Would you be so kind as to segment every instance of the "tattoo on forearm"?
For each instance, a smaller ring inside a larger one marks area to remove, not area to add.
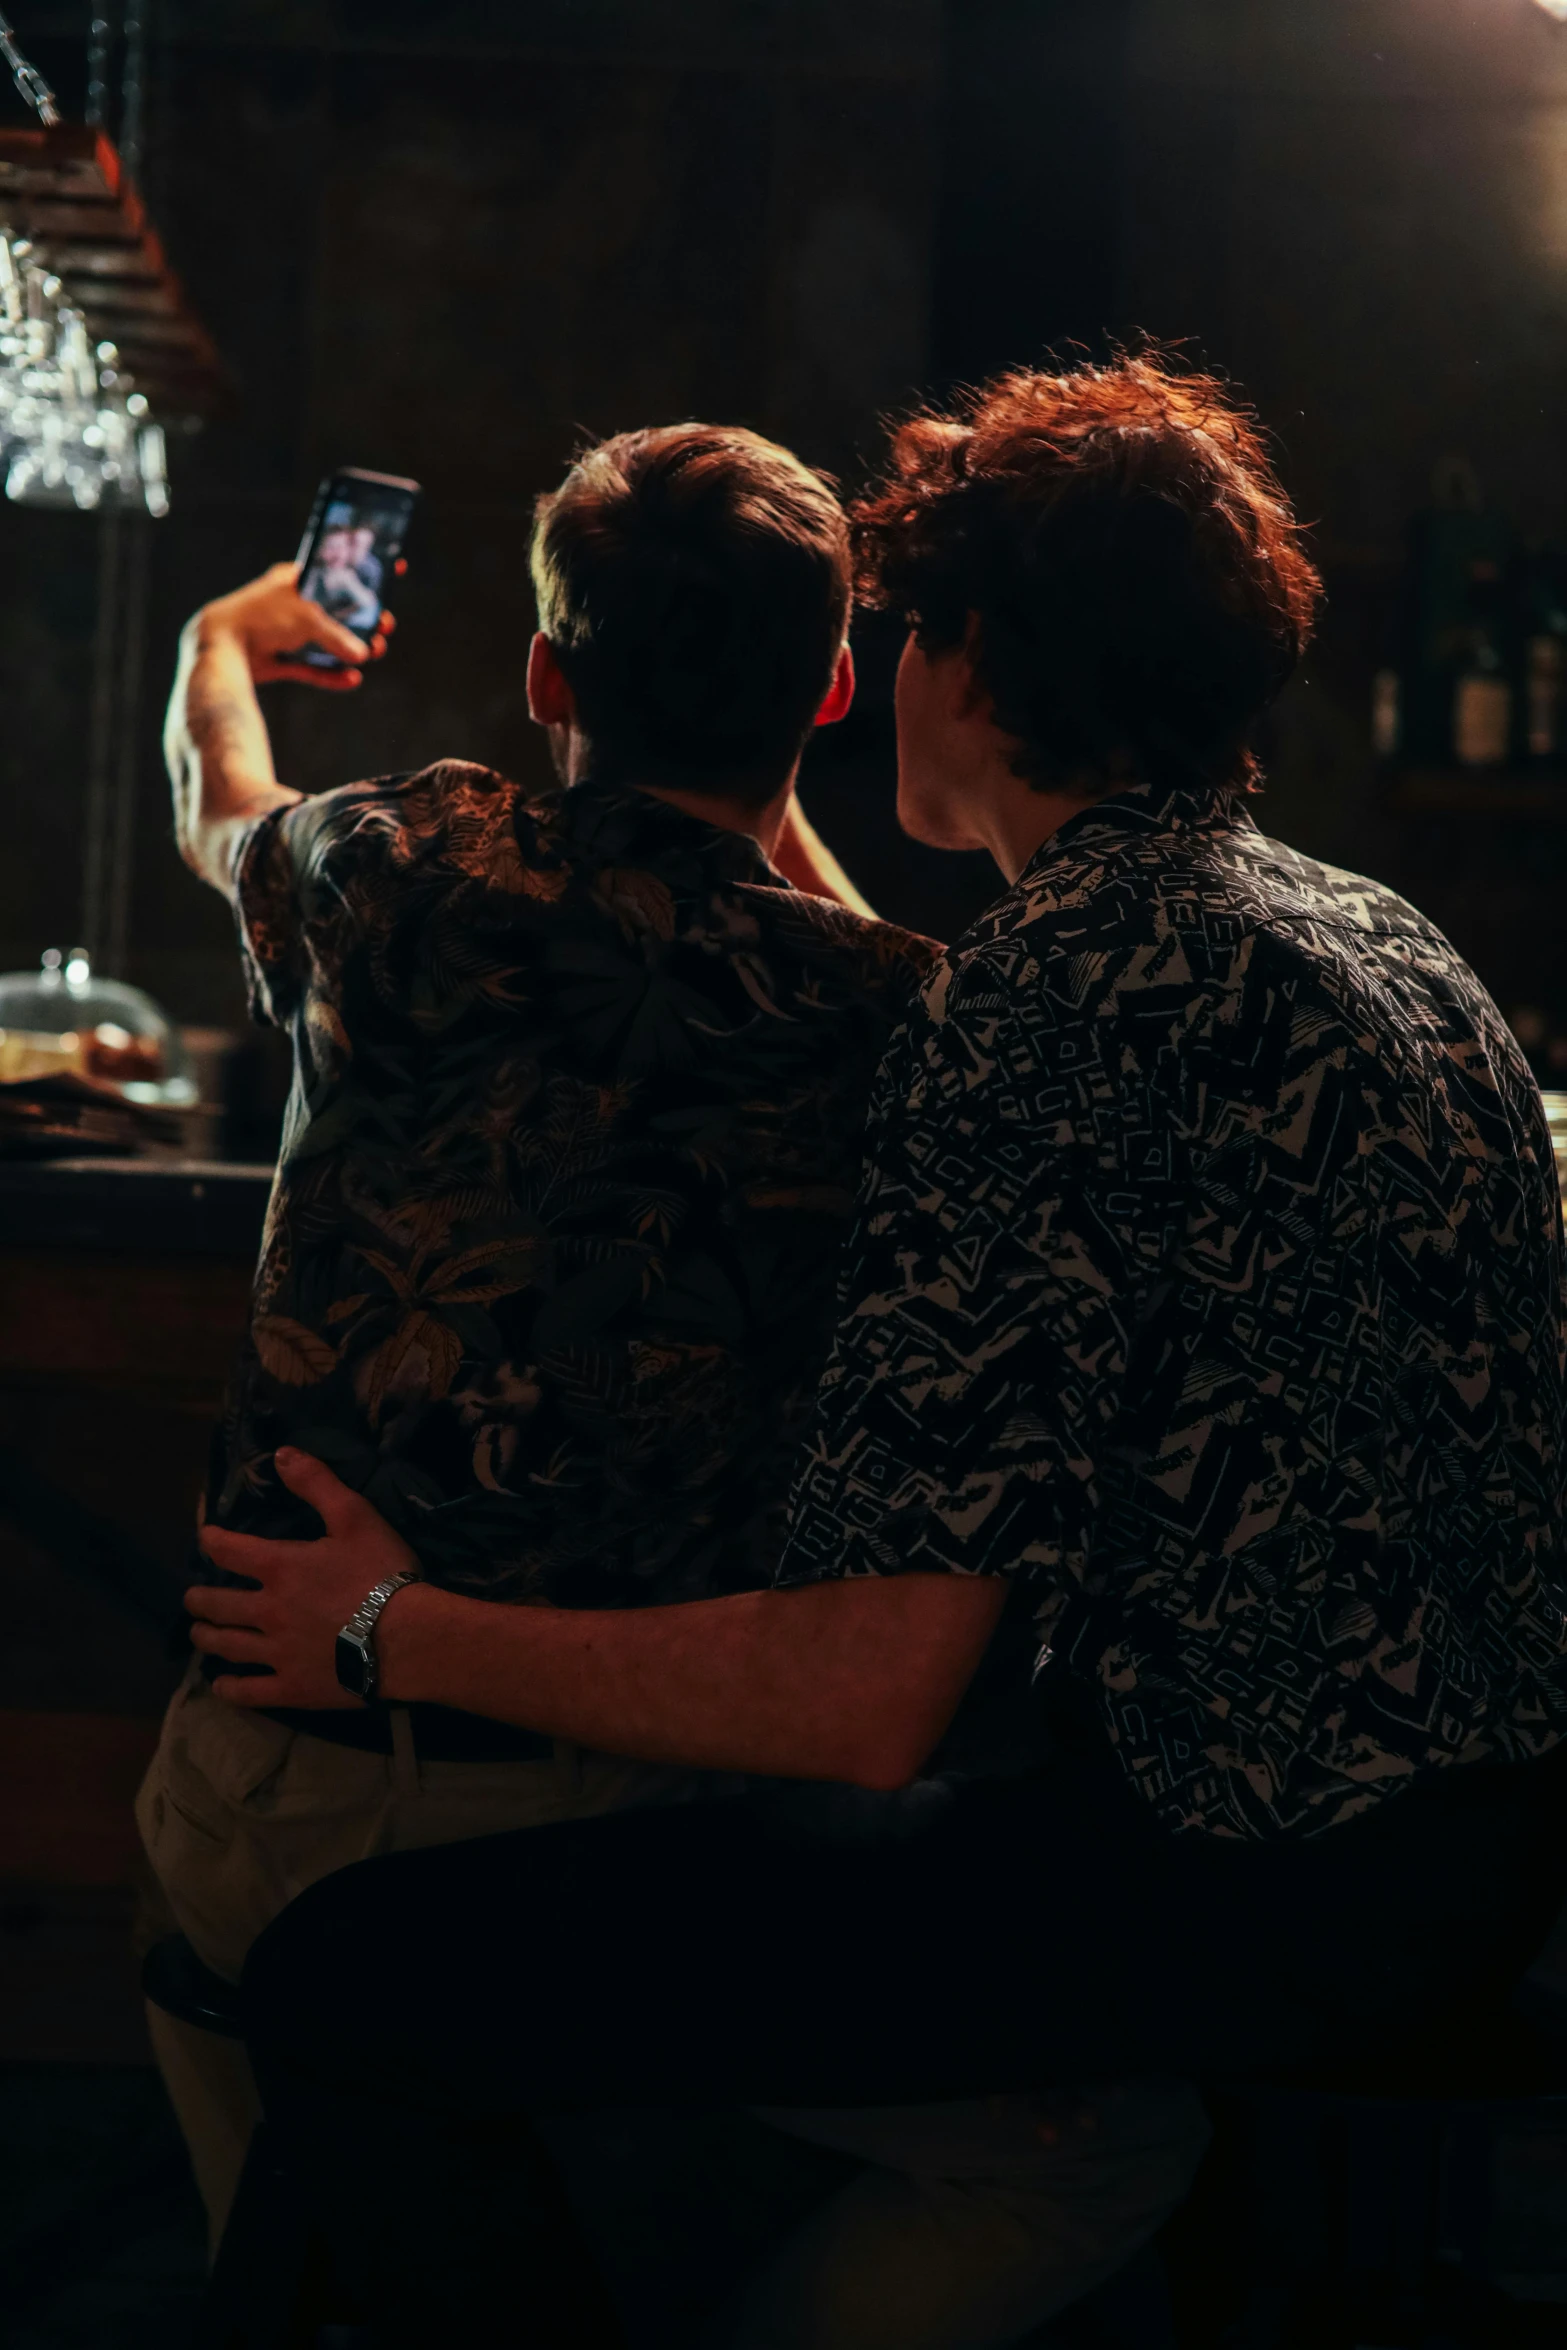
[[[223,683],[204,676],[199,661],[188,684],[185,699],[185,726],[192,745],[203,760],[226,764],[256,751],[259,739],[265,740],[264,726],[253,700]]]
[[[189,650],[177,680],[169,714],[167,757],[176,800],[176,820],[183,831],[245,814],[268,801],[277,787],[268,732],[254,693],[245,656],[237,647],[222,642]]]
[[[279,795],[265,720],[255,699],[247,662],[240,648],[223,643],[183,647],[165,727],[165,756],[173,791],[176,838],[187,861],[207,879],[225,890],[230,886],[231,828],[271,805]]]

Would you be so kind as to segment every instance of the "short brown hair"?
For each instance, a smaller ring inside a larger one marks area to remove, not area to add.
[[[537,501],[530,559],[541,628],[554,646],[596,760],[648,782],[727,792],[760,802],[773,795],[798,757],[831,679],[845,633],[852,590],[847,520],[830,481],[786,450],[747,430],[691,423],[614,436],[580,454],[561,486]]]
[[[1253,788],[1259,771],[1247,735],[1291,673],[1309,635],[1321,587],[1252,415],[1213,377],[1180,370],[1169,355],[1151,348],[1104,365],[1011,373],[961,397],[952,414],[922,413],[894,426],[885,479],[854,508],[859,584],[866,601],[903,612],[927,653],[957,646],[976,617],[975,671],[992,699],[998,726],[1018,743],[1015,770],[1040,790],[1093,779],[1104,789],[1136,779],[1223,789]]]

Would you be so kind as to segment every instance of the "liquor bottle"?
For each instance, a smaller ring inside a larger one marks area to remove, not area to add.
[[[1397,758],[1402,747],[1401,701],[1401,681],[1398,668],[1384,665],[1374,673],[1372,683],[1371,722],[1371,742],[1374,755],[1380,760],[1389,761]]]
[[[1520,694],[1514,722],[1514,756],[1528,764],[1560,764],[1567,753],[1567,564],[1558,549],[1538,543],[1527,550],[1519,562],[1515,601],[1520,649]]]
[[[1513,551],[1513,533],[1505,517],[1486,507],[1473,466],[1454,455],[1440,462],[1432,479],[1432,504],[1411,523],[1400,663],[1399,756],[1415,766],[1500,766],[1508,760],[1515,705],[1511,629],[1504,586]]]
[[[1525,751],[1530,760],[1552,761],[1562,750],[1562,700],[1564,676],[1563,640],[1560,635],[1542,633],[1528,639],[1525,699]]]
[[[1452,693],[1452,752],[1459,766],[1479,768],[1505,767],[1512,747],[1514,696],[1505,626],[1502,566],[1482,557],[1469,565],[1469,621],[1456,648]]]

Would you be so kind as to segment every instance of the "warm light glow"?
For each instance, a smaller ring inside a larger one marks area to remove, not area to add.
[[[1537,5],[1558,22],[1567,23],[1567,0],[1537,0]]]

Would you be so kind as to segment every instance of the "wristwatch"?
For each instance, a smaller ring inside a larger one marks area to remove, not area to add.
[[[413,1568],[384,1579],[371,1590],[335,1638],[335,1674],[343,1689],[366,1702],[375,1698],[378,1678],[378,1660],[374,1637],[376,1624],[388,1600],[401,1588],[422,1578]]]

